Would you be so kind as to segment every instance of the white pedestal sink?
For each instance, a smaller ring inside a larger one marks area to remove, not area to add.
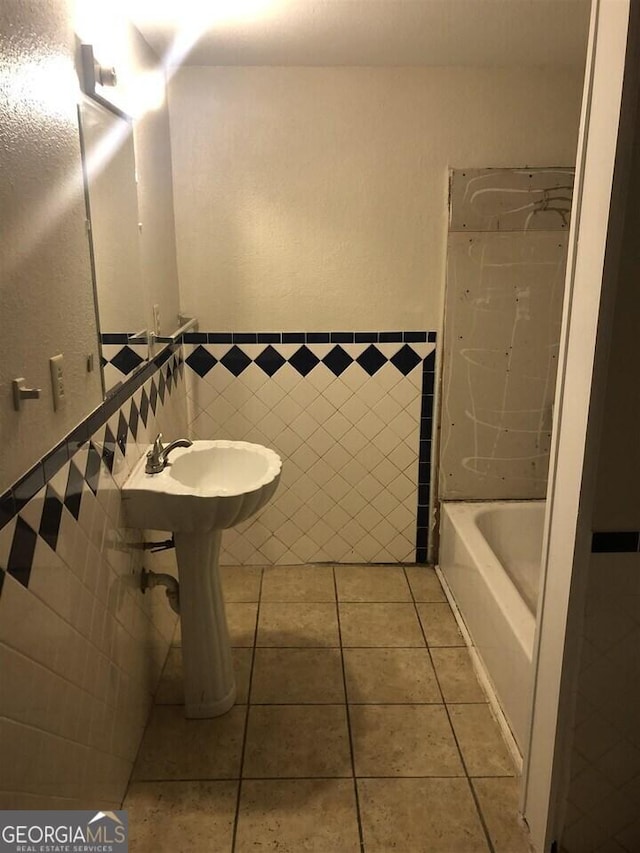
[[[221,441],[195,441],[190,447],[173,449],[165,468],[157,474],[145,474],[146,457],[142,457],[123,486],[122,499],[126,523],[129,527],[173,531],[175,539],[179,575],[185,706],[185,716],[197,718],[217,716],[224,713],[234,704],[236,692],[226,618],[219,575],[219,556],[222,530],[236,525],[250,517],[267,503],[275,492],[280,478],[281,460],[274,451],[254,443]]]

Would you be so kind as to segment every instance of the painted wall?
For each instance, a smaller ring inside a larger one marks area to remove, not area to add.
[[[440,325],[447,224],[447,172],[449,167],[544,166],[574,163],[582,75],[565,70],[428,68],[187,68],[179,69],[169,84],[178,260],[182,308],[198,315],[203,329],[230,330],[437,329]]]
[[[91,353],[98,364],[97,336],[86,229],[77,117],[78,84],[75,72],[71,1],[51,0],[30,4],[9,0],[0,7],[0,144],[2,163],[0,174],[0,208],[2,212],[2,237],[0,243],[0,312],[4,352],[0,366],[0,494],[102,400],[99,372],[87,373],[86,358]],[[64,353],[66,407],[54,413],[48,358],[59,353]],[[40,400],[27,402],[20,413],[13,410],[11,379],[24,376],[27,385],[42,388]]]

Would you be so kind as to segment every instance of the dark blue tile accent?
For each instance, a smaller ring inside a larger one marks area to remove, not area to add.
[[[301,332],[282,332],[282,344],[291,343],[305,343],[306,338],[305,333]]]
[[[422,392],[424,396],[429,396],[433,395],[434,385],[434,374],[430,372],[425,372],[423,378],[423,392]]]
[[[128,429],[128,425],[123,412],[121,411],[119,416],[116,439],[119,448],[124,457],[126,454],[126,450]]]
[[[435,343],[437,339],[437,335],[436,331],[429,331],[428,334],[427,338],[428,342],[433,343]]]
[[[286,363],[286,359],[271,346],[269,344],[255,360],[255,362],[267,375],[271,377]]]
[[[133,400],[131,404],[131,409],[129,419],[129,429],[133,437],[134,441],[137,440],[137,436],[139,420],[139,412],[137,406]]]
[[[100,359],[101,368],[102,367],[104,368],[108,363],[107,359],[103,356],[101,354]]]
[[[429,463],[431,458],[431,441],[429,436],[425,439],[421,439],[419,442],[419,463]]]
[[[257,343],[281,343],[281,333],[266,332],[268,333],[257,333]]]
[[[68,458],[72,458],[79,448],[83,446],[89,439],[89,435],[86,422],[81,422],[67,437]]]
[[[339,345],[333,348],[321,361],[337,376],[341,375],[353,362],[353,358],[345,352],[345,350]]]
[[[398,331],[399,332],[379,332],[379,343],[388,342],[394,343],[403,341],[403,333]]]
[[[430,418],[433,410],[433,396],[423,394],[421,398],[421,419],[423,420],[427,418]]]
[[[233,344],[254,344],[258,342],[257,337],[257,333],[233,333]]]
[[[354,332],[332,332],[330,336],[331,342],[336,343],[354,343]]]
[[[15,516],[16,512],[15,503],[12,492],[9,490],[0,497],[0,530]]]
[[[388,360],[374,345],[370,345],[365,351],[358,356],[356,360],[361,367],[372,377]]]
[[[233,337],[232,333],[208,333],[208,343],[212,344],[216,343],[225,344],[231,344],[233,341]]]
[[[428,527],[429,508],[428,505],[419,505],[417,512],[417,528],[424,528]]]
[[[401,373],[406,376],[420,363],[421,359],[417,354],[410,346],[405,344],[397,353],[390,358],[390,360]]]
[[[355,343],[378,343],[378,332],[356,332],[354,337]]]
[[[235,376],[238,377],[248,366],[251,362],[251,359],[238,347],[234,345],[220,360],[221,364]]]
[[[130,334],[134,334],[133,332],[131,333],[105,333],[101,335],[101,342],[106,345],[123,345],[128,343],[129,338]]]
[[[81,473],[73,461],[70,464],[69,476],[65,493],[64,504],[77,521],[79,517],[84,480]]]
[[[416,548],[416,564],[427,564],[427,548]]]
[[[46,483],[64,466],[68,460],[68,447],[65,439],[59,445],[47,454],[43,461],[44,477]]]
[[[106,420],[102,406],[101,406],[89,415],[86,420],[87,430],[90,439],[95,433],[106,421]]]
[[[39,530],[39,535],[45,540],[52,550],[56,551],[58,537],[62,515],[63,505],[51,488],[47,487],[45,498],[44,507]]]
[[[217,362],[217,359],[206,349],[202,346],[198,346],[186,359],[187,364],[196,374],[202,378],[207,375]]]
[[[156,414],[156,410],[158,394],[157,385],[154,379],[151,384],[150,395],[150,403],[153,413]]]
[[[174,347],[168,346],[157,355],[154,358],[152,364],[149,368],[148,375],[136,386],[139,387],[151,375],[154,373],[153,366],[159,367],[165,364],[174,354]]]
[[[16,509],[18,513],[45,484],[44,469],[40,462],[14,485],[12,490]]]
[[[123,375],[128,375],[140,365],[144,360],[140,355],[128,346],[124,346],[114,357],[110,359],[110,363],[120,371]]]
[[[306,343],[330,343],[330,334],[327,332],[307,332],[306,335]]]
[[[164,403],[164,400],[166,388],[166,383],[164,373],[164,371],[160,370],[158,380],[158,395],[161,403]]]
[[[183,339],[185,344],[196,344],[194,343],[202,344],[208,342],[208,337],[207,333],[203,332],[188,332],[184,334]]]
[[[147,422],[147,418],[149,407],[149,399],[145,389],[144,388],[141,395],[140,410],[140,416],[143,422],[143,424],[146,428]]]
[[[427,331],[407,331],[403,333],[404,342],[420,342],[422,343],[427,342]]]
[[[418,504],[422,506],[428,506],[429,502],[429,498],[430,486],[428,481],[424,483],[420,483],[418,487]]]
[[[425,357],[423,365],[423,369],[427,372],[434,373],[435,371],[435,349]]]
[[[18,517],[7,566],[7,572],[27,588],[28,586],[37,539],[37,534],[22,518]]]
[[[606,531],[604,532],[594,532],[592,536],[592,542],[591,549],[592,553],[613,553],[636,552],[639,550],[640,534],[638,531]]]
[[[304,345],[303,345],[293,354],[289,360],[289,362],[302,376],[306,376],[316,367],[319,362],[319,358]]]
[[[170,364],[167,369],[166,378],[166,390],[170,395],[172,390],[173,384],[173,372]]]
[[[93,444],[90,444],[85,473],[85,479],[92,491],[96,496],[98,488],[101,464],[101,456]]]
[[[107,426],[106,428],[102,455],[102,459],[109,472],[112,473],[114,464],[115,454],[116,440],[109,426]]]

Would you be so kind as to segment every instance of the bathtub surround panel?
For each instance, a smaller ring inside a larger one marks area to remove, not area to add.
[[[190,431],[193,438],[246,440],[275,448],[283,460],[282,480],[272,502],[252,520],[224,533],[221,560],[225,564],[298,564],[302,562],[426,562],[429,529],[429,496],[435,352],[435,331],[371,332],[333,332],[201,332],[185,336]]]
[[[172,436],[187,433],[184,369],[180,350],[167,349],[77,427],[2,497],[0,529],[0,661],[4,688],[0,693],[0,751],[3,756],[1,805],[5,808],[73,808],[118,807],[129,777],[176,621],[164,598],[139,592],[139,575],[143,562],[139,533],[121,528],[120,487],[158,430]],[[144,554],[145,568],[176,572],[172,552],[159,555]]]
[[[453,170],[452,175],[451,227],[448,246],[445,314],[440,495],[446,499],[543,499],[546,488],[567,247],[567,238],[574,170],[509,170]]]

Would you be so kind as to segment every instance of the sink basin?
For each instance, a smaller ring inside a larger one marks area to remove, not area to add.
[[[125,516],[128,526],[180,532],[199,532],[225,529],[241,523],[263,507],[270,499],[278,485],[282,461],[274,451],[260,445],[239,441],[194,441],[191,447],[174,449],[164,470],[157,474],[145,474],[146,456],[138,462],[121,490]]]
[[[225,609],[219,573],[219,559],[222,531],[243,521],[265,506],[277,488],[281,470],[281,459],[273,450],[251,443],[219,440],[215,441],[195,441],[189,448],[177,447],[170,452],[168,465],[158,474],[146,474],[146,456],[138,462],[122,488],[122,501],[126,525],[133,528],[173,531],[179,578],[179,608],[181,623],[185,716],[193,718],[207,718],[222,715],[235,703],[236,689]]]

